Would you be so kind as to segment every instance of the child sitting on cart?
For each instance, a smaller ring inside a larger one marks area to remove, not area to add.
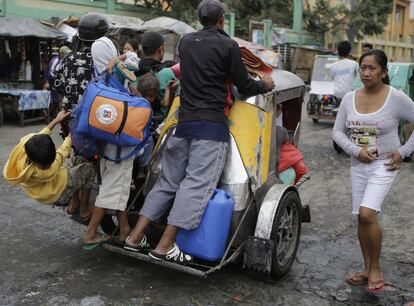
[[[50,135],[54,127],[69,116],[69,112],[61,111],[52,122],[38,133],[34,133],[24,136],[10,154],[3,171],[4,178],[13,185],[21,185],[28,196],[44,204],[48,204],[67,205],[74,193],[83,189],[90,188],[95,176],[94,165],[80,156],[74,156],[65,164],[66,159],[70,156],[72,141],[70,136],[66,137],[62,145],[56,150],[55,145]]]
[[[304,162],[304,158],[301,152],[297,148],[291,141],[286,128],[277,125],[276,130],[276,141],[277,151],[279,151],[279,159],[278,170],[279,176],[283,183],[291,185],[295,185],[300,179],[304,175],[309,172],[307,167]]]

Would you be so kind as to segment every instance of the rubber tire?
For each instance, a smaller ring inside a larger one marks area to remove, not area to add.
[[[3,111],[1,107],[0,108],[0,126],[2,126],[4,117],[3,116]]]
[[[275,244],[273,252],[271,268],[271,276],[274,278],[279,279],[285,276],[290,270],[295,259],[300,240],[301,230],[301,217],[302,207],[301,202],[299,196],[296,191],[290,190],[284,194],[279,204],[273,223],[270,239],[274,241]],[[279,224],[284,211],[290,205],[296,209],[297,213],[296,215],[298,224],[296,236],[296,240],[293,252],[287,263],[282,265],[278,262],[277,245],[277,229],[279,228]]]
[[[339,154],[343,152],[343,150],[337,143],[333,141],[333,146],[336,152]]]
[[[317,124],[319,121],[320,120],[316,118],[312,118],[312,122],[315,124]]]

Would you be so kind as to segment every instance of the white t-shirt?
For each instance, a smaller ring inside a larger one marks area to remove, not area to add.
[[[352,60],[348,59],[341,59],[331,65],[330,70],[331,79],[335,82],[334,89],[334,95],[339,98],[342,99],[346,93],[352,91],[352,85],[357,75],[359,67],[358,63]]]
[[[390,86],[388,96],[382,107],[378,110],[374,112],[366,114],[358,112],[355,105],[355,101],[356,91],[348,93],[343,99],[340,105],[333,130],[332,137],[334,141],[356,160],[362,147],[366,148],[369,150],[376,149],[378,153],[379,159],[388,159],[387,154],[396,150],[398,150],[403,158],[411,155],[414,150],[414,133],[412,133],[405,145],[401,145],[398,132],[398,128],[400,120],[405,120],[414,124],[414,103],[405,93]]]

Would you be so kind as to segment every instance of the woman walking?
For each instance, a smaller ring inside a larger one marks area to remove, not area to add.
[[[402,159],[411,155],[414,150],[414,133],[402,147],[398,135],[398,124],[401,119],[414,123],[414,103],[407,95],[389,85],[387,65],[388,60],[386,54],[379,50],[372,50],[362,55],[360,59],[360,76],[364,87],[346,94],[342,100],[334,127],[332,137],[335,142],[345,150],[351,157],[352,205],[352,213],[358,215],[358,237],[365,264],[364,270],[353,274],[347,277],[347,282],[351,284],[367,284],[367,290],[374,293],[382,291],[384,287],[384,280],[379,261],[382,243],[382,231],[376,215],[381,212],[381,204],[389,191],[400,167]]]

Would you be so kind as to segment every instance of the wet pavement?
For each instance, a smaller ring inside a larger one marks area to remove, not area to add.
[[[324,123],[314,124],[304,116],[300,146],[312,175],[312,179],[301,187],[300,193],[303,204],[310,204],[313,223],[303,224],[301,240],[297,256],[291,271],[283,280],[273,282],[244,270],[237,265],[231,265],[205,279],[201,279],[111,253],[101,248],[88,252],[82,250],[81,236],[85,228],[69,219],[61,209],[41,205],[28,198],[21,189],[9,185],[1,177],[0,182],[0,272],[0,305],[235,305],[403,305],[414,300],[414,197],[413,179],[414,162],[404,163],[389,195],[384,203],[381,221],[384,231],[382,263],[387,286],[385,292],[375,295],[366,293],[363,286],[349,286],[343,281],[346,275],[362,268],[362,258],[356,238],[356,221],[351,213],[350,194],[349,161],[347,156],[337,154],[333,149],[330,135],[332,124]],[[2,170],[9,152],[22,136],[29,132],[40,130],[41,125],[30,125],[23,128],[11,124],[0,127],[0,166]]]

